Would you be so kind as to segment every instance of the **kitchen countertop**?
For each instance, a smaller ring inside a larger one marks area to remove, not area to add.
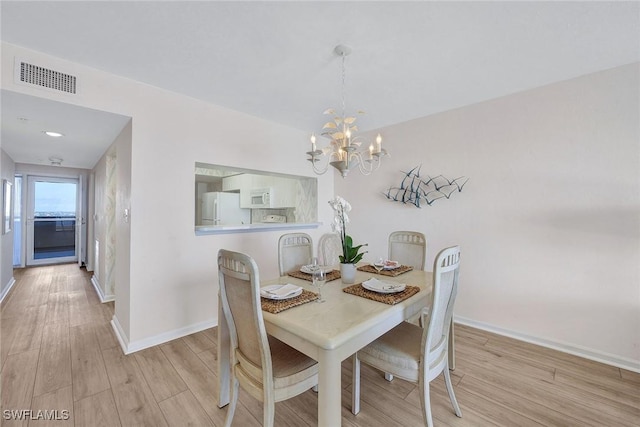
[[[231,225],[213,226],[209,225],[203,226],[195,226],[195,235],[225,234],[234,233],[259,232],[262,231],[285,230],[297,229],[316,228],[323,224],[318,222],[317,222],[315,223],[257,223],[251,224]]]

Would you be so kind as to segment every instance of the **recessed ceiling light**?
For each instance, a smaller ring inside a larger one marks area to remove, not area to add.
[[[56,138],[64,136],[62,133],[51,131],[44,131],[45,134],[52,137],[56,137]]]

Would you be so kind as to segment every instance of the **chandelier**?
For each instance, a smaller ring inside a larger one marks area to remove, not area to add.
[[[345,69],[345,58],[352,52],[350,47],[338,44],[333,51],[342,58],[342,109],[340,117],[333,108],[327,109],[323,114],[333,116],[333,120],[328,122],[323,126],[321,135],[330,139],[329,145],[322,149],[317,149],[315,133],[311,137],[311,150],[306,153],[315,173],[320,174],[326,173],[330,164],[340,172],[342,177],[346,177],[350,170],[357,167],[363,175],[367,175],[379,168],[383,156],[388,155],[387,151],[381,147],[382,141],[381,134],[377,135],[375,142],[366,147],[361,138],[355,135],[358,130],[355,116],[347,116],[346,112]],[[361,110],[356,114],[364,114]]]

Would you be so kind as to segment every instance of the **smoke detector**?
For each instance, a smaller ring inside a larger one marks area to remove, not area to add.
[[[58,157],[49,157],[49,160],[52,166],[61,166],[63,159]]]

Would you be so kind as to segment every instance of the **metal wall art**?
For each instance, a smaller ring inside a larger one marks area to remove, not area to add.
[[[443,198],[449,199],[454,192],[460,192],[469,179],[463,176],[451,180],[441,175],[433,177],[428,175],[424,176],[420,176],[421,165],[415,167],[408,172],[402,172],[404,175],[399,187],[390,187],[385,194],[389,200],[406,204],[412,204],[419,208],[424,204],[430,205],[436,200]]]

